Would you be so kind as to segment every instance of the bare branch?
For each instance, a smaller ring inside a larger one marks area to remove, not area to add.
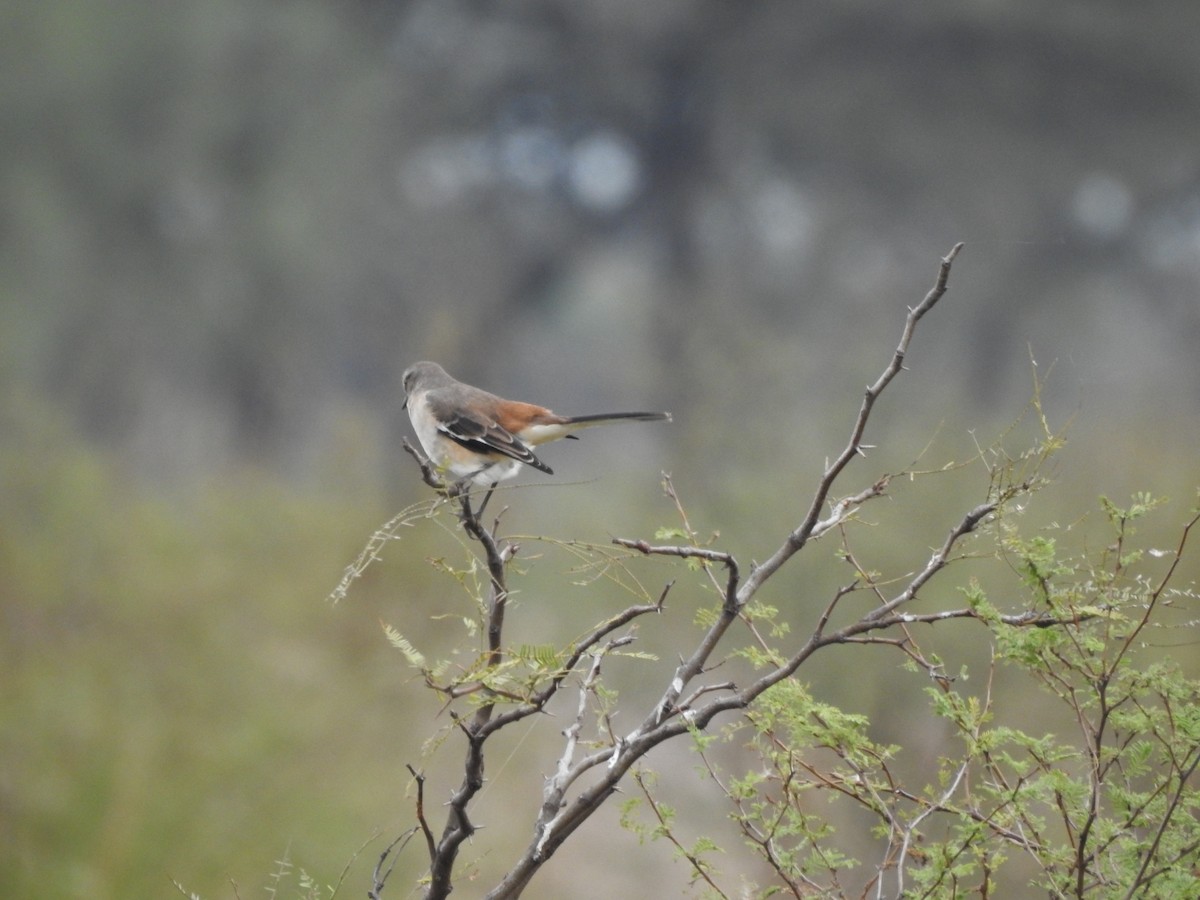
[[[475,827],[468,816],[468,806],[484,784],[484,744],[489,733],[487,726],[495,710],[495,702],[487,702],[478,707],[469,725],[456,717],[456,722],[467,738],[467,749],[462,783],[449,802],[447,820],[441,837],[431,858],[429,886],[426,893],[427,900],[441,900],[453,890],[453,868],[460,845],[475,832]],[[516,545],[498,542],[494,534],[485,527],[465,494],[460,497],[460,519],[467,534],[475,539],[483,549],[490,578],[490,591],[487,618],[488,662],[491,667],[499,666],[503,659],[502,631],[508,594],[506,583],[506,567],[517,551]]]
[[[418,829],[414,827],[407,830],[390,843],[381,853],[373,872],[372,887],[367,894],[369,900],[380,900],[384,888],[388,879],[392,873],[400,853]],[[387,862],[391,856],[391,863]]]
[[[645,541],[616,538],[612,543],[638,552],[699,561],[723,598],[720,610],[688,657],[681,660],[660,698],[636,728],[595,751],[578,756],[584,713],[597,685],[604,656],[633,640],[632,634],[614,638],[612,633],[649,612],[661,612],[669,584],[655,604],[635,604],[595,627],[576,642],[553,674],[525,700],[497,713],[501,695],[481,684],[488,694],[469,720],[454,717],[467,742],[463,781],[449,801],[446,826],[438,842],[419,811],[418,820],[430,848],[431,864],[427,898],[444,898],[452,888],[452,870],[459,846],[475,831],[467,810],[483,783],[484,744],[493,732],[542,710],[589,654],[592,661],[581,676],[575,720],[563,732],[565,742],[553,774],[547,778],[534,832],[526,850],[486,898],[516,898],[545,861],[609,798],[630,768],[654,747],[692,729],[703,730],[722,712],[742,710],[773,685],[790,676],[816,651],[832,644],[845,643],[905,622],[897,611],[950,562],[957,543],[1021,488],[970,511],[954,528],[923,569],[910,579],[902,592],[888,600],[872,585],[880,601],[872,612],[842,628],[827,633],[828,622],[838,601],[858,587],[858,582],[838,591],[803,644],[752,682],[739,688],[734,682],[698,683],[729,629],[761,587],[811,539],[843,524],[859,506],[886,493],[890,477],[885,475],[862,491],[830,503],[833,487],[852,459],[868,449],[862,440],[876,400],[901,370],[918,322],[946,293],[951,265],[962,248],[959,243],[942,260],[937,279],[922,302],[908,311],[897,347],[884,371],[867,387],[845,447],[821,475],[805,515],[777,549],[745,579],[733,554],[700,546],[669,478],[664,476],[667,493],[675,501],[691,545],[653,545]],[[504,663],[503,624],[508,595],[505,569],[519,549],[485,526],[461,484],[447,486],[440,474],[406,442],[405,449],[417,460],[426,483],[457,503],[459,518],[467,535],[481,546],[491,582],[486,615],[488,667]],[[727,570],[721,586],[710,565]],[[423,785],[418,776],[418,807],[423,807]],[[703,862],[695,859],[692,866],[703,876]]]
[[[998,500],[977,506],[969,512],[950,532],[941,548],[935,552],[921,572],[911,580],[905,590],[864,617],[863,623],[872,624],[898,607],[912,600],[921,588],[940,570],[949,562],[951,552],[960,539],[974,531],[983,520],[994,512],[999,504]]]
[[[918,306],[909,310],[899,343],[890,363],[876,380],[866,389],[863,401],[846,446],[821,477],[808,511],[799,526],[789,534],[783,544],[763,563],[752,571],[740,590],[739,603],[743,603],[755,594],[762,584],[807,543],[813,532],[834,482],[853,458],[862,452],[861,440],[875,403],[881,393],[900,371],[917,323],[946,293],[952,263],[964,245],[959,243],[943,258],[935,284]]]
[[[633,540],[622,538],[613,538],[614,544],[636,550],[647,555],[667,555],[698,559],[723,565],[727,568],[729,575],[723,594],[726,609],[736,612],[738,607],[737,590],[740,574],[736,559],[729,553],[691,546],[653,546],[642,540]]]
[[[593,692],[600,673],[603,660],[606,654],[633,641],[633,636],[627,635],[608,642],[602,649],[594,653],[592,663],[580,686],[577,712],[574,722],[564,732],[566,743],[554,775],[548,779],[544,791],[543,804],[535,830],[538,836],[534,851],[540,853],[545,842],[552,833],[556,819],[562,807],[565,792],[582,772],[573,762],[584,715],[586,711],[588,696]]]
[[[417,787],[416,812],[419,827],[426,840],[428,854],[432,860],[436,850],[434,835],[428,824],[425,814],[424,805],[424,789],[425,777],[410,764],[406,764],[407,769],[413,777]]]
[[[429,486],[440,493],[447,493],[448,485],[441,477],[437,469],[430,460],[426,457],[409,442],[406,437],[402,441],[402,448],[418,463],[424,482]]]

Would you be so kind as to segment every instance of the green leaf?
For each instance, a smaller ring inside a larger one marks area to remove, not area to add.
[[[425,669],[425,657],[395,628],[385,623],[380,623],[386,637],[391,645],[402,652],[409,664],[418,669]]]

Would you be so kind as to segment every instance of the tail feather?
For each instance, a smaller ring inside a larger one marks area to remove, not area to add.
[[[527,443],[534,446],[551,441],[572,436],[571,432],[612,422],[632,421],[671,421],[670,413],[650,412],[624,412],[620,413],[596,414],[573,417],[554,416],[551,421],[528,426],[520,432],[521,439]]]
[[[616,413],[595,414],[571,417],[567,417],[564,424],[600,424],[604,422],[619,420],[644,421],[671,421],[673,416],[668,412],[620,412]]]

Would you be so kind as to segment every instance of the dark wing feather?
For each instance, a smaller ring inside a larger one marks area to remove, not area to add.
[[[498,453],[552,475],[552,469],[540,460],[524,442],[495,422],[483,422],[460,413],[449,417],[438,429],[462,446],[474,452],[486,454],[491,453]]]

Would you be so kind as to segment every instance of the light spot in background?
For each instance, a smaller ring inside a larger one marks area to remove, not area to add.
[[[815,230],[814,218],[807,201],[801,190],[792,181],[782,178],[770,178],[761,185],[751,200],[752,216],[757,238],[769,257],[777,261],[794,261],[798,255],[804,254],[810,246]]]
[[[1194,193],[1174,200],[1168,207],[1155,212],[1141,234],[1140,251],[1147,263],[1159,272],[1187,275],[1194,278],[1200,276],[1200,194]]]
[[[588,211],[605,214],[618,212],[633,202],[645,183],[642,166],[632,143],[612,130],[595,131],[568,148],[560,133],[545,125],[520,125],[496,135],[439,136],[424,143],[400,163],[398,174],[399,189],[406,199],[421,207],[441,207],[460,202],[477,192],[507,184],[526,191],[546,193],[564,189],[571,200]]]
[[[568,186],[571,194],[579,204],[595,212],[606,213],[616,212],[631,203],[641,188],[643,179],[642,168],[635,149],[628,140],[608,129],[594,133],[582,139],[572,149],[568,165]]]
[[[435,207],[455,203],[469,193],[492,182],[494,175],[493,156],[485,140],[475,136],[441,136],[428,141],[411,155],[402,161],[398,175],[400,190],[408,200],[421,207]]]
[[[550,128],[542,126],[522,126],[511,130],[499,139],[498,164],[504,176],[521,187],[533,190],[546,190],[551,187],[561,167],[564,155],[562,141]]]
[[[1072,215],[1077,225],[1091,237],[1104,240],[1117,238],[1128,230],[1134,211],[1134,201],[1132,193],[1125,183],[1106,173],[1091,173],[1083,178],[1077,186],[1072,199]]]

